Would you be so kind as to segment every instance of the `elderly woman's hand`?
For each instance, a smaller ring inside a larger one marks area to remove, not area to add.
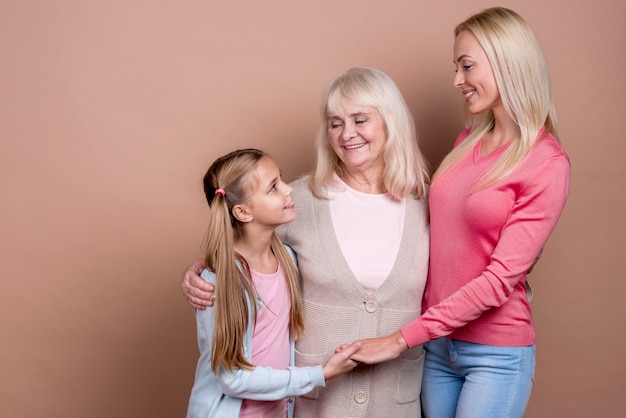
[[[204,260],[198,260],[189,266],[183,274],[181,281],[182,292],[187,301],[193,308],[202,310],[213,305],[214,296],[213,295],[214,289],[213,285],[204,281],[200,276],[201,272],[205,267]]]

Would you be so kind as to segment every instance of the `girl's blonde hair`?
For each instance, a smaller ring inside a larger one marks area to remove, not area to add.
[[[463,31],[469,31],[474,35],[485,52],[491,65],[502,102],[508,114],[520,128],[520,137],[514,141],[503,154],[498,162],[485,176],[477,188],[484,188],[506,177],[517,167],[539,141],[535,141],[541,130],[545,126],[541,139],[551,133],[558,142],[556,114],[547,66],[541,47],[531,27],[514,11],[500,7],[486,9],[462,22],[454,29],[455,38]],[[494,128],[495,122],[494,114],[491,110],[475,115],[470,115],[465,107],[466,128],[470,130],[469,136],[445,158],[433,176],[433,182],[450,169],[465,155],[471,150],[481,137]]]
[[[261,159],[271,157],[263,151],[252,149],[242,149],[230,153],[217,159],[209,168],[203,179],[205,196],[210,208],[210,217],[206,241],[205,264],[216,276],[215,309],[215,327],[213,337],[211,362],[214,374],[221,367],[230,372],[237,368],[251,369],[255,367],[246,359],[243,349],[245,333],[249,324],[250,313],[247,305],[253,305],[252,317],[256,319],[256,292],[252,283],[248,264],[244,258],[235,251],[234,244],[243,234],[243,225],[232,213],[233,207],[238,204],[245,203],[256,185],[252,173]],[[298,273],[296,266],[289,252],[274,232],[271,242],[271,249],[285,274],[290,292],[291,302],[290,328],[294,338],[298,338],[303,330],[304,324]]]
[[[370,68],[353,68],[329,82],[323,98],[321,109],[321,122],[316,141],[316,161],[310,184],[313,194],[319,198],[327,198],[327,186],[332,180],[333,173],[340,175],[345,168],[342,162],[330,145],[328,138],[328,114],[337,112],[340,108],[342,100],[348,100],[356,105],[377,109],[384,121],[387,137],[383,153],[384,167],[383,180],[386,191],[398,199],[411,194],[417,199],[424,194],[425,186],[429,181],[428,166],[424,157],[418,147],[416,130],[412,115],[401,93],[391,78],[381,71]]]

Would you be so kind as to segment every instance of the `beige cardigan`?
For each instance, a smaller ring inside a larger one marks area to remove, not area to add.
[[[307,177],[292,183],[298,217],[292,223],[281,226],[278,231],[282,239],[296,251],[302,279],[304,310],[306,324],[304,334],[296,344],[296,366],[324,364],[339,345],[361,339],[388,335],[419,316],[428,269],[429,237],[427,195],[418,200],[408,196],[403,233],[398,256],[390,274],[376,292],[370,295],[357,281],[343,257],[333,229],[328,201],[312,197]],[[296,400],[296,417],[342,417],[420,417],[420,395],[423,366],[423,347],[419,346],[404,352],[400,358],[377,366],[359,365],[353,372],[328,382],[325,388],[318,388]]]

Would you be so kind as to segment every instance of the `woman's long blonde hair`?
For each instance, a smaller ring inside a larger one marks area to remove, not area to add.
[[[250,369],[254,367],[245,357],[243,349],[246,331],[249,324],[249,304],[253,307],[252,317],[256,319],[256,293],[252,283],[248,264],[244,258],[235,251],[234,244],[243,235],[243,224],[232,213],[232,208],[238,204],[245,203],[254,186],[252,173],[260,160],[264,158],[271,158],[265,152],[254,149],[242,149],[230,153],[217,159],[209,168],[203,179],[205,196],[210,208],[210,216],[205,249],[205,265],[216,274],[215,311],[215,326],[213,337],[211,362],[214,374],[221,367],[228,371],[238,368]],[[271,249],[285,274],[291,298],[291,309],[290,326],[292,335],[298,339],[304,326],[298,271],[289,252],[284,246],[278,236],[274,233],[271,240]]]
[[[479,189],[493,184],[509,175],[531,151],[541,130],[545,127],[540,140],[550,133],[558,142],[556,115],[547,66],[541,47],[531,27],[514,11],[500,7],[486,9],[462,22],[454,29],[455,38],[463,31],[469,31],[474,35],[485,52],[491,65],[502,102],[508,114],[520,128],[520,137],[514,141],[503,154],[498,162],[485,176],[477,187]],[[489,110],[476,115],[470,115],[465,107],[466,128],[470,130],[469,136],[445,158],[433,176],[433,182],[444,174],[472,149],[481,137],[494,128],[495,120],[493,112]]]
[[[332,180],[333,173],[341,174],[345,167],[330,145],[328,138],[328,114],[337,111],[343,99],[347,99],[356,105],[377,109],[384,121],[387,137],[383,153],[384,165],[383,182],[387,192],[399,199],[411,194],[416,198],[421,197],[429,180],[428,165],[418,146],[417,135],[413,117],[401,93],[391,78],[381,71],[371,68],[360,67],[351,69],[329,82],[322,100],[321,113],[321,122],[316,141],[316,161],[310,184],[313,194],[319,198],[327,198],[327,186]]]

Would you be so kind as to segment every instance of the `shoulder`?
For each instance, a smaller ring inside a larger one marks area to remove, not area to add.
[[[547,134],[544,138],[540,140],[536,146],[536,150],[541,150],[541,152],[553,154],[556,156],[560,156],[566,159],[569,159],[565,151],[561,145],[552,134]]]
[[[294,190],[293,191],[294,198],[296,201],[296,203],[300,203],[305,200],[309,200],[312,199],[313,195],[309,185],[310,180],[310,176],[306,176],[299,178],[290,183]]]
[[[556,169],[565,169],[569,170],[570,164],[570,160],[567,154],[563,148],[550,133],[548,135],[539,141],[528,156],[529,163],[533,165],[535,164],[542,165],[549,165]]]
[[[414,216],[418,216],[414,219],[419,222],[428,222],[429,216],[429,186],[427,185],[422,196],[416,199],[412,196],[407,196],[405,199],[407,211],[410,211]]]
[[[454,143],[454,146],[452,147],[456,148],[459,145],[468,137],[471,132],[469,129],[465,129],[459,133]]]
[[[309,182],[311,177],[310,175],[306,175],[298,178],[290,183],[290,185],[296,189],[303,189],[301,188],[309,189]]]
[[[556,198],[560,196],[566,197],[569,189],[570,175],[570,160],[566,153],[558,142],[549,134],[534,146],[534,147],[517,169],[511,173],[510,180],[511,183],[518,183],[526,194],[535,195],[541,192],[550,191],[549,194]]]
[[[205,268],[202,272],[200,276],[203,280],[207,282],[215,285],[216,281],[216,277],[215,273]]]
[[[296,265],[297,265],[297,260],[295,251],[288,245],[283,243],[283,245],[293,260]]]

